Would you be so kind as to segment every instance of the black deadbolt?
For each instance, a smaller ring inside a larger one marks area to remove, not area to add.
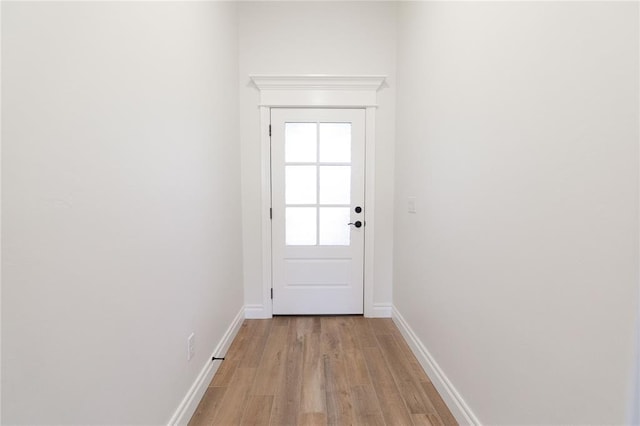
[[[360,206],[356,206],[355,208],[355,212],[357,213],[361,213],[362,212],[362,208]]]

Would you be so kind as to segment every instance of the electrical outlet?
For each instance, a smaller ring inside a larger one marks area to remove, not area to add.
[[[191,333],[191,334],[188,338],[188,345],[187,350],[188,348],[187,356],[187,360],[190,361],[195,355],[195,333]]]
[[[408,198],[408,212],[411,213],[416,213],[416,198],[415,196],[411,196],[409,197]]]

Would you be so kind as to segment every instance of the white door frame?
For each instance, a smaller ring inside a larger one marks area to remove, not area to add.
[[[365,108],[365,197],[364,208],[367,213],[366,219],[364,257],[364,316],[369,317],[374,316],[373,290],[374,286],[374,271],[373,264],[375,229],[374,211],[375,185],[375,122],[377,103],[377,92],[385,82],[385,76],[293,75],[251,75],[251,80],[260,92],[261,166],[262,202],[261,222],[262,228],[262,309],[258,312],[246,312],[246,318],[271,318],[273,314],[271,295],[272,277],[272,244],[270,211],[271,205],[271,154],[269,130],[270,120],[270,109],[275,107],[290,108]]]

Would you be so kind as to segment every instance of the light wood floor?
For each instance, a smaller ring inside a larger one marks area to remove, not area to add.
[[[453,425],[457,423],[415,358],[391,319],[372,319],[355,316],[340,317],[277,317],[267,320],[245,320],[201,402],[189,425],[348,425]]]

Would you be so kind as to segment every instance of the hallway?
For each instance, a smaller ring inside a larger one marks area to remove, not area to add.
[[[411,352],[399,331],[391,319],[374,319],[357,316],[332,317],[276,317],[266,320],[246,320],[234,341],[189,424],[190,426],[247,424],[278,425],[326,424],[345,425],[351,424],[372,425],[456,425],[455,420]]]
[[[640,1],[119,1],[0,1],[1,70],[0,193],[0,425],[145,425],[322,424],[609,425],[640,423]]]

